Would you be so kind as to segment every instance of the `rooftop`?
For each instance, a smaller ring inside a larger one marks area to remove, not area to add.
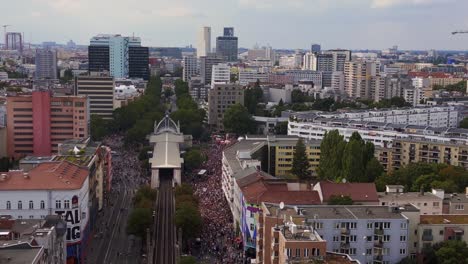
[[[73,190],[80,189],[88,176],[88,172],[87,168],[79,166],[67,161],[62,161],[60,162],[50,162],[42,163],[28,172],[16,171],[2,172],[0,178],[0,190]]]
[[[0,247],[0,263],[16,264],[35,263],[36,258],[40,255],[43,250],[42,247],[27,248],[9,249],[5,249]]]
[[[328,201],[333,196],[348,196],[355,202],[377,202],[379,201],[375,185],[374,183],[337,183],[325,181],[320,181],[313,189],[320,188],[324,202]]]
[[[397,201],[416,200],[421,201],[428,200],[442,200],[442,199],[430,192],[425,192],[422,194],[419,192],[409,192],[391,193],[379,192],[378,195],[379,199],[383,199],[387,200],[391,199],[392,201],[399,202]]]
[[[420,224],[468,224],[468,215],[421,215],[420,218]]]

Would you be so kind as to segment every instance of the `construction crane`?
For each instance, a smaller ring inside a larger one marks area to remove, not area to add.
[[[452,35],[461,34],[468,34],[468,30],[460,30],[452,32]]]

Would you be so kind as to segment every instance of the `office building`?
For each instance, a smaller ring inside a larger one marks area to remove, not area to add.
[[[224,35],[216,38],[216,52],[219,56],[224,57],[225,57],[227,61],[232,62],[237,61],[238,55],[238,38],[234,36],[234,28],[230,27],[228,28],[224,28]]]
[[[87,98],[83,96],[52,96],[51,91],[33,91],[32,94],[12,96],[7,97],[7,143],[8,156],[17,158],[28,155],[47,156],[57,152],[59,144],[68,139],[88,138],[88,124],[89,120]]]
[[[291,79],[294,84],[296,84],[300,82],[313,82],[314,87],[321,88],[322,86],[322,77],[323,73],[321,72],[309,70],[287,70],[283,72],[286,76],[290,76]]]
[[[219,131],[224,131],[223,118],[224,120],[224,114],[229,107],[238,104],[244,105],[244,87],[240,85],[236,84],[214,84],[209,91],[208,96],[208,124],[213,127]]]
[[[149,79],[149,53],[148,48],[142,47],[140,38],[136,37],[124,37],[120,35],[112,35],[102,34],[94,37],[90,40],[90,46],[88,47],[89,67],[89,72],[101,72],[106,71],[110,72],[110,75],[116,78],[140,78]]]
[[[364,206],[360,205],[348,206],[299,205],[295,206],[286,204],[282,210],[277,204],[267,203],[262,203],[262,214],[257,225],[260,239],[257,239],[257,263],[294,263],[280,261],[294,256],[301,258],[311,255],[321,255],[324,250],[348,255],[362,263],[397,263],[408,256],[409,238],[412,231],[409,227],[410,222],[407,215],[414,217],[420,213],[414,206],[397,207],[383,206]],[[294,252],[288,248],[281,248],[282,241],[290,231],[295,235],[290,238],[301,238],[302,243],[289,246],[295,247]],[[310,244],[310,250],[305,249]]]
[[[129,71],[128,78],[140,78],[145,80],[149,80],[150,75],[149,68],[149,47],[130,46],[128,50],[129,54],[129,60],[128,58],[129,64],[128,62]]]
[[[212,74],[211,85],[217,84],[221,83],[222,84],[226,84],[230,82],[230,67],[229,65],[224,63],[220,63],[220,64],[213,65],[212,70]]]
[[[204,56],[200,57],[200,75],[202,79],[204,84],[210,84],[212,79],[212,73],[213,65],[214,65],[225,62],[225,58],[217,55],[213,53],[210,53],[206,56]]]
[[[204,56],[208,56],[209,53],[211,53],[211,27],[202,27],[199,32],[198,34],[197,45],[197,57],[199,58]]]
[[[35,60],[36,69],[35,72],[35,79],[57,79],[58,70],[57,69],[57,51],[49,49],[36,49]]]
[[[319,44],[312,44],[311,47],[311,52],[315,53],[319,53],[321,50],[321,45]]]
[[[338,50],[333,50],[323,51],[322,54],[316,55],[318,56],[317,61],[317,70],[320,71],[344,71],[344,67],[345,63],[346,62],[351,60],[351,51],[349,50],[344,50],[336,49]],[[324,66],[322,66],[321,57],[323,58],[324,62]],[[330,64],[329,66],[330,62],[331,60],[331,66]]]
[[[267,82],[268,80],[268,73],[262,71],[256,68],[239,68],[238,76],[238,80],[239,84],[243,85],[247,85],[251,83],[256,83],[258,80],[261,84],[263,82]]]
[[[91,76],[77,76],[75,79],[75,95],[88,97],[88,108],[90,115],[97,115],[105,119],[111,119],[112,117],[114,106],[114,89],[115,85],[113,77],[95,75]]]
[[[183,77],[182,77],[185,82],[189,82],[190,78],[198,74],[198,61],[196,57],[194,56],[184,56],[183,59]]]
[[[5,49],[8,50],[15,50],[21,52],[23,51],[23,38],[21,33],[15,32],[7,32],[5,36]]]
[[[258,47],[254,47],[253,49],[249,49],[247,52],[247,58],[249,61],[262,60],[268,60],[269,62],[270,63],[266,66],[273,66],[276,59],[275,52],[270,45],[265,47],[260,48]]]
[[[79,263],[83,253],[86,250],[90,227],[89,222],[89,193],[88,170],[82,167],[67,161],[51,162],[39,164],[38,166],[27,172],[21,170],[5,172],[1,172],[0,197],[0,215],[9,215],[14,219],[45,219],[47,215],[59,215],[66,223],[67,260],[73,263]]]
[[[208,92],[210,88],[210,85],[205,85],[203,82],[201,77],[197,76],[190,78],[188,85],[189,83],[189,92],[192,98],[196,101],[208,101]]]

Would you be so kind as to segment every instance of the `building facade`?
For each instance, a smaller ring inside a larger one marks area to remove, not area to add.
[[[216,52],[219,56],[224,57],[225,57],[227,61],[232,62],[237,61],[238,53],[238,38],[234,36],[234,28],[230,27],[228,28],[224,28],[224,32],[223,36],[220,36],[216,38]]]
[[[23,51],[23,41],[22,34],[18,32],[7,32],[5,35],[5,49],[8,50],[15,50],[21,52]]]
[[[68,139],[77,138],[88,138],[88,125],[89,119],[87,98],[82,96],[52,96],[51,91],[34,91],[29,95],[7,96],[7,122],[8,156],[13,157],[20,157],[31,154],[41,156],[46,156],[57,152],[58,144]]]
[[[103,76],[77,76],[75,79],[75,95],[88,97],[88,109],[90,115],[97,115],[105,119],[111,119],[114,107],[114,89],[115,85],[113,77]]]
[[[49,49],[36,49],[35,60],[36,69],[35,72],[35,79],[57,79],[57,51]]]
[[[208,56],[208,55],[211,51],[211,27],[202,27],[199,32],[198,34],[197,45],[197,57],[199,58],[204,56]]]
[[[198,73],[198,61],[196,57],[194,56],[184,56],[183,59],[183,75],[182,79],[186,82],[188,83],[189,82],[191,77],[197,75]]]
[[[202,79],[204,84],[211,84],[213,64],[214,65],[216,65],[225,61],[224,57],[217,56],[217,55],[213,53],[209,53],[208,55],[200,57],[200,75]]]
[[[212,88],[214,84],[226,84],[230,82],[230,67],[229,65],[224,63],[220,63],[220,64],[213,65],[212,70],[212,75],[211,82]]]
[[[224,129],[223,120],[224,118],[224,114],[229,107],[238,104],[244,105],[244,87],[240,85],[236,84],[214,84],[208,92],[208,124],[214,127],[218,130],[223,131]]]

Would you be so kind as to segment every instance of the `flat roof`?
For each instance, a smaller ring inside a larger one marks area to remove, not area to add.
[[[380,192],[378,193],[379,199],[383,199],[388,200],[390,199],[396,201],[409,200],[416,200],[420,201],[429,200],[442,200],[441,198],[435,195],[430,192],[424,192],[423,196],[422,194],[421,196],[420,192],[394,193],[390,193]]]
[[[41,252],[42,251],[42,247],[37,247],[39,248],[35,248],[13,249],[4,249],[0,248],[0,263],[16,264],[35,263],[35,261],[38,256]]]
[[[468,215],[421,215],[420,218],[420,224],[468,224]]]
[[[164,132],[157,135],[152,135],[149,141],[155,143],[153,153],[153,157],[149,161],[153,169],[154,168],[181,168],[181,164],[183,163],[183,159],[180,156],[180,152],[179,145],[184,141],[182,135],[178,135],[168,132]]]

